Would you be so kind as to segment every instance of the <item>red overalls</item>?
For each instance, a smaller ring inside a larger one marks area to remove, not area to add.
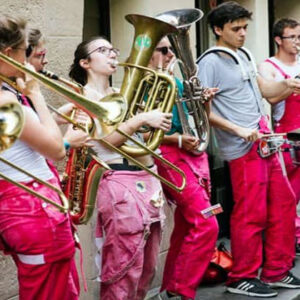
[[[274,126],[274,131],[277,133],[285,133],[300,128],[300,95],[294,93],[285,99],[285,109],[284,114],[280,120]],[[291,152],[283,152],[284,159],[289,180],[296,195],[296,200],[298,204],[300,197],[300,167],[294,164],[291,156]],[[290,76],[283,71],[277,64],[270,60],[266,60],[266,62],[271,63],[280,73],[284,78],[290,78]],[[296,237],[300,244],[300,217],[296,216]],[[300,152],[298,149],[298,155],[299,156]]]
[[[249,152],[242,156],[229,162],[230,171],[234,202],[234,206],[231,216],[231,248],[234,262],[232,271],[229,275],[228,284],[247,278],[256,278],[260,267],[262,266],[261,279],[266,282],[274,282],[283,279],[292,267],[295,254],[295,228],[296,204],[295,197],[287,177],[283,175],[282,170],[277,153],[265,158],[261,158],[257,151],[258,140]],[[270,132],[262,118],[260,125],[261,132]]]
[[[19,292],[19,296],[20,300],[30,300],[34,299],[45,300],[53,299],[70,300],[78,299],[79,293],[79,282],[74,259],[75,245],[72,233],[70,221],[68,215],[61,213],[53,206],[36,197],[8,182],[0,180],[0,237],[2,238],[6,252],[11,254],[18,268]],[[57,203],[61,203],[56,193],[48,188],[34,181],[32,181],[24,184],[28,187],[49,198]],[[55,177],[48,181],[55,186],[59,185],[57,178]]]
[[[178,167],[185,173],[187,181],[185,189],[179,193],[166,186],[163,187],[167,197],[176,204],[174,220],[175,225],[173,231],[170,242],[170,247],[167,256],[161,290],[165,290],[182,295],[183,299],[190,298],[194,299],[196,294],[196,290],[205,272],[213,254],[218,233],[218,226],[215,215],[206,219],[201,215],[201,211],[211,206],[210,201],[210,178],[207,156],[206,152],[199,156],[192,155],[176,146],[164,144],[160,147],[163,157]],[[158,167],[159,174],[180,187],[182,178],[172,169],[159,161],[155,161]]]

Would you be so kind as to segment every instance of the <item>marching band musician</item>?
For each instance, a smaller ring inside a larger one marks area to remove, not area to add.
[[[78,277],[74,259],[75,247],[68,215],[59,211],[56,207],[32,195],[11,183],[0,179],[0,239],[2,248],[7,254],[11,254],[18,269],[19,291],[19,298],[23,300],[30,299],[78,299],[79,289]],[[60,131],[47,108],[46,104],[37,82],[31,79],[22,80],[23,74],[7,64],[0,61],[0,73],[5,76],[17,78],[18,85],[31,100],[32,106],[21,103],[25,114],[25,124],[19,139],[8,149],[1,153],[2,157],[30,172],[34,175],[54,185],[59,187],[58,179],[51,171],[45,159],[61,160],[64,156],[65,152]],[[27,46],[26,21],[9,17],[0,17],[0,49],[2,53],[19,62],[24,64]],[[0,162],[0,171],[12,179],[23,184],[61,205],[61,201],[55,191],[51,190],[24,174]],[[13,101],[22,103],[23,97],[12,89],[6,86],[5,90],[1,90],[0,105]]]
[[[122,300],[133,300],[144,299],[154,274],[160,245],[162,221],[164,217],[162,207],[162,192],[160,182],[145,171],[123,159],[118,153],[111,151],[99,142],[95,142],[93,148],[96,152],[98,157],[109,165],[111,170],[105,172],[99,186],[97,198],[98,214],[98,222],[96,236],[96,242],[99,248],[101,267],[101,287],[100,296],[101,300],[117,299]],[[114,88],[110,86],[109,77],[116,72],[116,61],[120,51],[114,47],[103,36],[80,43],[76,49],[73,63],[69,74],[72,79],[84,86],[84,94],[91,99],[98,100],[114,92]],[[141,113],[120,124],[119,128],[129,134],[139,138],[135,133],[141,126],[145,125],[166,131],[170,130],[172,114],[164,113],[156,110],[145,113]],[[118,133],[114,132],[104,139],[119,148],[127,139]],[[155,171],[156,167],[150,155],[135,158]],[[156,207],[152,205],[153,201],[157,203]]]
[[[293,19],[284,18],[277,21],[273,27],[273,34],[274,40],[277,46],[277,51],[274,57],[269,58],[259,65],[259,70],[260,74],[267,79],[279,81],[288,78],[294,77],[300,74],[300,65],[298,54],[300,50],[300,26],[299,22]],[[285,133],[300,128],[300,115],[296,112],[300,111],[300,94],[291,93],[288,89],[288,92],[273,98],[268,98],[268,100],[272,105],[273,112],[272,116],[274,121],[274,131],[277,133]],[[297,203],[299,202],[300,196],[300,187],[299,183],[300,177],[300,170],[299,166],[294,164],[292,154],[293,149],[288,146],[286,148],[287,151],[283,152],[284,160],[287,174],[296,196]],[[296,237],[297,241],[296,246],[296,255],[300,255],[300,217],[296,216]],[[295,150],[296,152],[295,158],[297,161],[297,153],[300,150]]]
[[[164,185],[164,191],[168,199],[176,204],[176,208],[174,218],[175,225],[171,238],[165,265],[161,292],[156,299],[194,299],[196,294],[196,290],[211,260],[218,234],[218,226],[215,215],[208,218],[201,214],[202,211],[210,207],[210,178],[207,154],[204,152],[199,155],[191,154],[199,147],[199,139],[194,136],[183,133],[176,105],[174,105],[173,110],[172,127],[165,137],[160,148],[163,157],[184,171],[187,179],[187,183],[185,189],[179,193]],[[158,44],[150,61],[149,67],[155,70],[167,70],[175,57],[170,42],[166,36]],[[158,170],[159,174],[173,182],[177,180],[175,172],[171,169],[167,168],[157,161]],[[182,96],[183,88],[182,83],[176,79],[179,90],[179,96]],[[208,96],[212,97],[217,89],[207,89]]]
[[[46,56],[47,52],[45,37],[44,36],[39,29],[33,28],[29,29],[28,39],[27,56],[28,56],[27,60],[35,69],[38,72],[44,71],[45,66],[48,64],[48,60]],[[91,146],[88,142],[89,136],[87,133],[81,130],[75,132],[72,128],[73,125],[68,126],[63,138],[66,151],[70,148],[76,148],[84,146]],[[70,116],[71,113],[75,106],[71,103],[67,103],[59,108],[58,111],[66,116]],[[60,125],[69,123],[63,118],[55,113],[54,112],[53,116],[56,122]]]
[[[233,258],[233,268],[227,283],[227,292],[259,297],[273,297],[278,294],[272,287],[300,288],[300,280],[291,273],[295,251],[294,243],[295,229],[295,197],[287,178],[283,174],[279,161],[277,152],[263,159],[257,152],[260,134],[269,132],[264,116],[261,93],[265,97],[269,98],[281,94],[286,90],[300,92],[300,85],[299,80],[289,79],[278,82],[264,80],[254,72],[254,65],[250,55],[240,49],[245,41],[248,23],[252,13],[233,1],[220,4],[208,14],[208,21],[216,38],[216,45],[221,48],[219,52],[212,49],[202,55],[199,64],[199,72],[198,76],[204,86],[217,86],[219,90],[212,101],[212,111],[210,115],[211,124],[216,128],[216,135],[222,157],[229,162],[233,192],[234,204],[231,220],[231,247]],[[259,267],[263,267],[259,279],[257,278]],[[265,234],[263,241],[262,234],[263,230]]]

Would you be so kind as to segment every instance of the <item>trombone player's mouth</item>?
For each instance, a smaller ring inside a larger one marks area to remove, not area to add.
[[[119,63],[117,60],[111,60],[108,64],[114,69],[116,69]]]

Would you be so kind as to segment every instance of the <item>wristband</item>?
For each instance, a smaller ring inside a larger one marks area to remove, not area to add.
[[[178,138],[178,147],[181,148],[182,148],[182,135],[179,135]]]
[[[69,150],[70,148],[70,144],[65,138],[63,141],[65,149],[65,150]]]

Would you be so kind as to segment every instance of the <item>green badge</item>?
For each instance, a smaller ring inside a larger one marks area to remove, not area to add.
[[[150,37],[144,34],[142,35],[138,35],[136,38],[135,43],[135,47],[137,50],[141,50],[148,49],[151,45],[152,41]]]
[[[145,192],[146,190],[146,185],[144,181],[136,181],[136,190],[141,193]]]

